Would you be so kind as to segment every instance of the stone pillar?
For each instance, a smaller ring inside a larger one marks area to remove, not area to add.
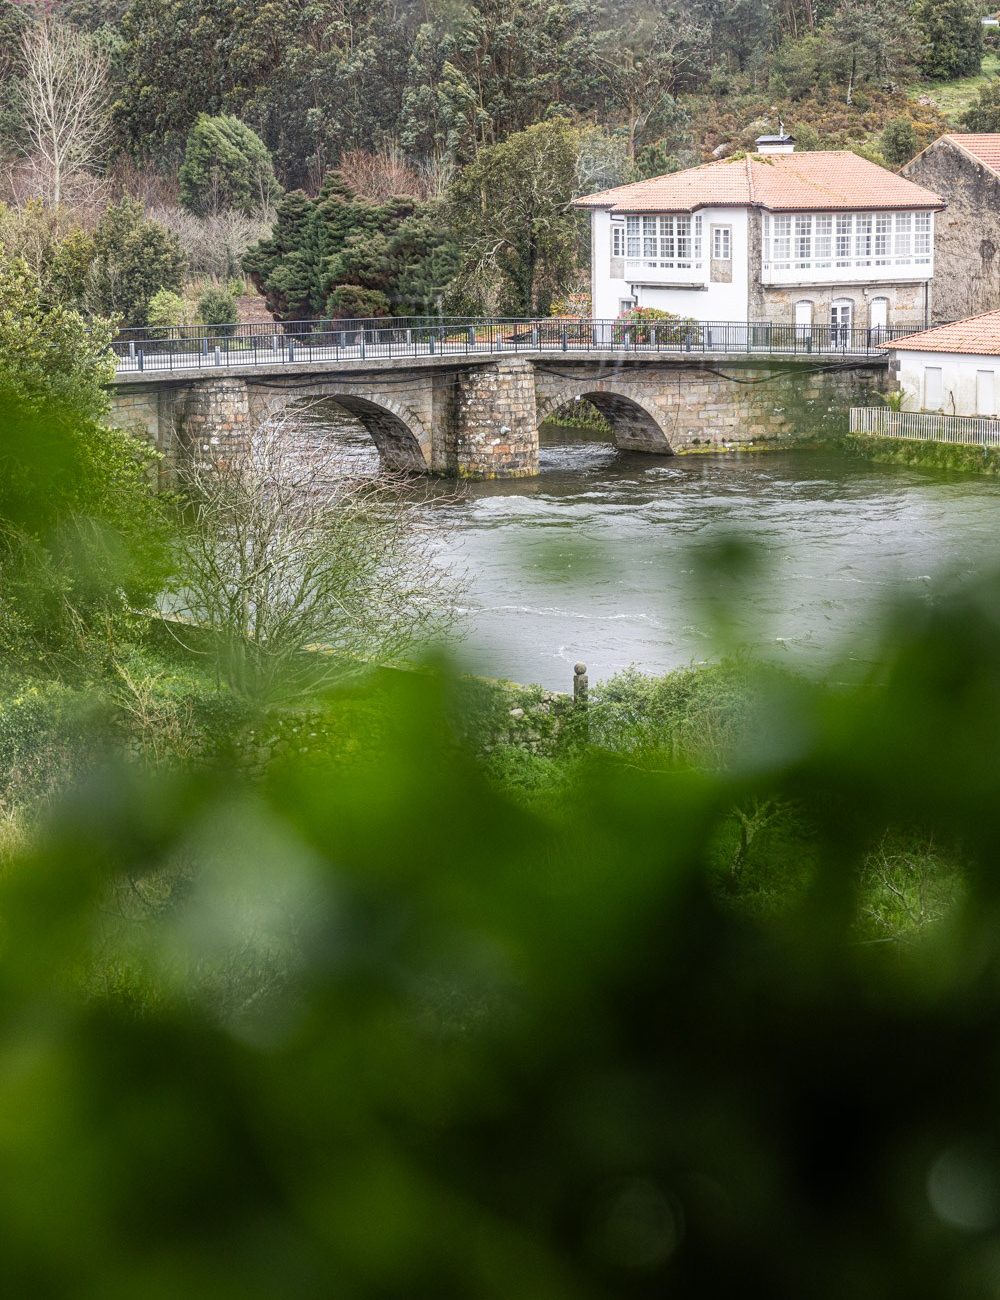
[[[527,360],[513,358],[485,366],[473,368],[458,378],[447,470],[461,477],[490,479],[526,477],[538,474],[538,437],[533,366]]]
[[[192,385],[187,391],[185,401],[177,403],[176,418],[181,430],[183,443],[186,449],[220,445],[239,440],[249,424],[250,417],[248,385],[243,378],[221,378]]]

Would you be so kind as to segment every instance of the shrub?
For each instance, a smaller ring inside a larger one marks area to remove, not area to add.
[[[701,345],[701,326],[691,318],[683,318],[674,313],[650,307],[636,307],[619,315],[614,327],[614,339],[616,343],[648,344],[652,343]]]
[[[237,312],[236,303],[231,294],[224,288],[217,286],[209,286],[202,295],[199,301],[199,314],[205,325],[212,327],[214,333],[229,335],[234,332]]]
[[[351,284],[338,285],[327,298],[325,314],[328,319],[363,319],[388,316],[392,309],[386,294],[379,290],[365,288]]]
[[[152,338],[164,338],[169,337],[170,330],[185,323],[188,319],[188,311],[184,297],[172,290],[160,289],[150,300],[147,312],[149,333]]]
[[[919,151],[919,142],[912,123],[908,118],[898,117],[888,122],[880,137],[880,150],[888,166],[895,168],[901,167]]]
[[[994,78],[981,89],[975,103],[965,113],[962,118],[962,124],[969,132],[986,133],[1000,132],[1000,78]]]

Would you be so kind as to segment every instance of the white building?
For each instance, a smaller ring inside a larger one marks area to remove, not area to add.
[[[634,306],[654,307],[700,321],[765,321],[850,328],[926,325],[930,319],[930,288],[934,267],[934,212],[945,206],[938,195],[847,151],[794,153],[792,136],[759,138],[757,154],[716,162],[582,197],[575,204],[591,211],[592,311],[596,318],[614,317]]]
[[[1000,374],[1000,309],[909,336],[887,347],[896,370],[904,411],[941,413],[952,416],[996,416],[998,412],[998,378]]]

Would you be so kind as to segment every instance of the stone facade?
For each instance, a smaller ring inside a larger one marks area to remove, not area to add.
[[[385,462],[398,469],[472,478],[514,478],[538,472],[538,426],[577,398],[589,400],[608,420],[617,444],[625,449],[660,454],[718,450],[809,434],[815,417],[824,417],[831,408],[863,402],[867,394],[890,383],[884,358],[840,364],[818,360],[704,359],[674,357],[655,360],[583,354],[558,359],[515,357],[509,359],[388,368],[380,374],[354,372],[322,375],[197,377],[182,383],[175,374],[156,388],[149,382],[119,384],[112,418],[144,432],[164,454],[165,476],[188,449],[241,437],[249,425],[305,400],[328,399],[356,417],[369,431]]]
[[[750,284],[749,307],[751,320],[787,324],[795,324],[797,303],[804,300],[812,303],[812,324],[823,326],[831,324],[831,306],[835,300],[849,300],[853,307],[853,328],[871,328],[871,303],[879,297],[888,301],[887,322],[889,326],[925,327],[932,319],[932,287],[926,281],[902,283],[879,282],[769,286],[762,284],[762,215],[759,209],[752,209],[749,222]]]
[[[948,203],[945,211],[937,215],[935,226],[934,322],[945,322],[1000,308],[1000,176],[946,137],[942,137],[901,169],[906,177],[937,192]]]
[[[853,329],[865,329],[873,327],[871,304],[876,299],[885,299],[887,303],[887,323],[890,327],[911,326],[922,328],[930,323],[931,299],[930,286],[925,282],[881,283],[759,287],[760,319],[780,324],[794,324],[796,319],[796,303],[808,300],[812,305],[812,323],[824,326],[831,324],[831,306],[834,301],[849,301],[852,305]]]

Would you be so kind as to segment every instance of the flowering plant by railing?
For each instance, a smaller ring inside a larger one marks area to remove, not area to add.
[[[647,344],[680,344],[700,346],[702,325],[690,318],[685,318],[673,313],[651,307],[636,307],[621,313],[616,322],[614,338],[616,343]]]

